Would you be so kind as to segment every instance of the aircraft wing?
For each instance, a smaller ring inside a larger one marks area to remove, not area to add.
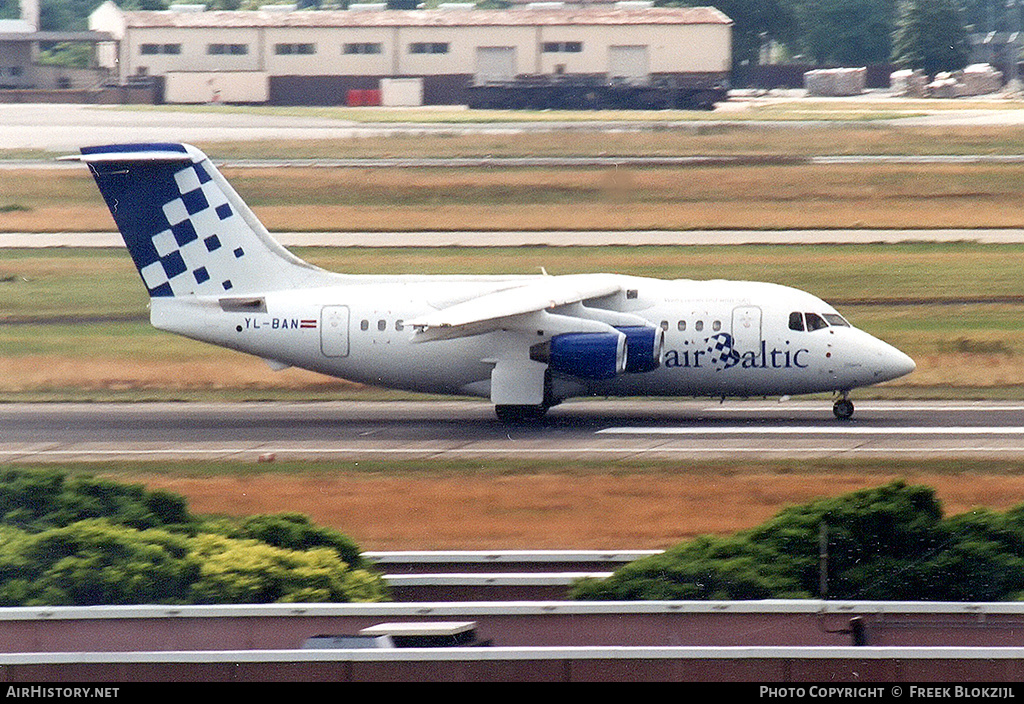
[[[535,314],[617,292],[622,288],[615,276],[591,275],[549,276],[539,277],[525,284],[504,289],[444,308],[406,323],[416,330],[414,341],[419,342],[473,336],[501,329],[529,328],[534,326]]]

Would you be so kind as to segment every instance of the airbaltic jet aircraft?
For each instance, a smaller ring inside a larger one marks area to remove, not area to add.
[[[592,395],[636,396],[741,397],[836,392],[834,414],[843,420],[853,414],[850,390],[907,375],[916,365],[906,354],[852,326],[829,305],[809,293],[763,282],[660,280],[612,274],[497,276],[347,275],[328,272],[300,260],[278,244],[204,154],[191,145],[155,143],[89,147],[73,158],[88,164],[151,297],[151,322],[157,328],[261,357],[276,369],[294,366],[363,383],[420,392],[488,397],[502,420],[536,418],[566,398]]]

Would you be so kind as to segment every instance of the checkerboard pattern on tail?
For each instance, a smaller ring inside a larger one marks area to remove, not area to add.
[[[87,162],[152,298],[197,295],[236,295],[290,287],[297,279],[314,269],[291,256],[273,240],[237,194],[201,152],[187,145],[155,143],[82,148],[82,160]]]

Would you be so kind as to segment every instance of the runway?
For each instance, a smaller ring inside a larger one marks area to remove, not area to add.
[[[361,122],[316,114],[292,115],[278,109],[250,111],[231,109],[180,110],[170,109],[125,109],[121,106],[78,104],[0,104],[0,143],[10,149],[37,149],[72,152],[84,144],[177,141],[194,143],[292,139],[297,140],[345,139],[403,134],[513,134],[525,132],[559,132],[569,136],[578,131],[614,131],[688,130],[746,127],[793,130],[822,125],[841,126],[875,124],[899,126],[1024,125],[1024,110],[1001,105],[994,109],[947,109],[944,104],[931,111],[924,111],[916,104],[913,112],[931,112],[913,117],[898,117],[876,120],[778,120],[736,119],[723,113],[742,113],[749,105],[801,99],[795,96],[751,99],[738,93],[712,113],[696,120],[665,120],[654,115],[644,120],[605,120],[590,114],[585,118],[528,120],[516,115],[507,121],[476,121],[472,118],[445,121],[436,115],[464,111],[458,106],[430,106],[422,108],[391,108],[391,114],[406,118],[398,121]],[[861,96],[868,100],[880,97],[872,93]],[[900,109],[900,102],[892,102],[894,109]]]
[[[499,424],[489,403],[474,401],[271,403],[6,404],[0,408],[0,462],[47,462],[170,459],[260,461],[270,460],[450,459],[571,458],[609,461],[683,458],[1024,457],[1024,405],[1017,402],[860,401],[853,421],[835,421],[828,399],[805,401],[728,401],[590,400],[566,403],[551,410],[543,422],[516,426]]]

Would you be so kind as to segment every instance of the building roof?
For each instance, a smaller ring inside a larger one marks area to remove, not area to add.
[[[327,11],[221,11],[199,12],[164,11],[128,11],[123,13],[126,28],[194,28],[309,27],[389,27],[480,26],[651,25],[692,25],[701,24],[732,25],[732,20],[714,7],[663,8],[629,8],[599,7],[575,8],[557,8],[500,10],[456,9],[447,10]]]
[[[102,42],[111,41],[115,38],[109,32],[95,31],[43,31],[21,32],[8,32],[0,28],[0,41],[7,42]]]

